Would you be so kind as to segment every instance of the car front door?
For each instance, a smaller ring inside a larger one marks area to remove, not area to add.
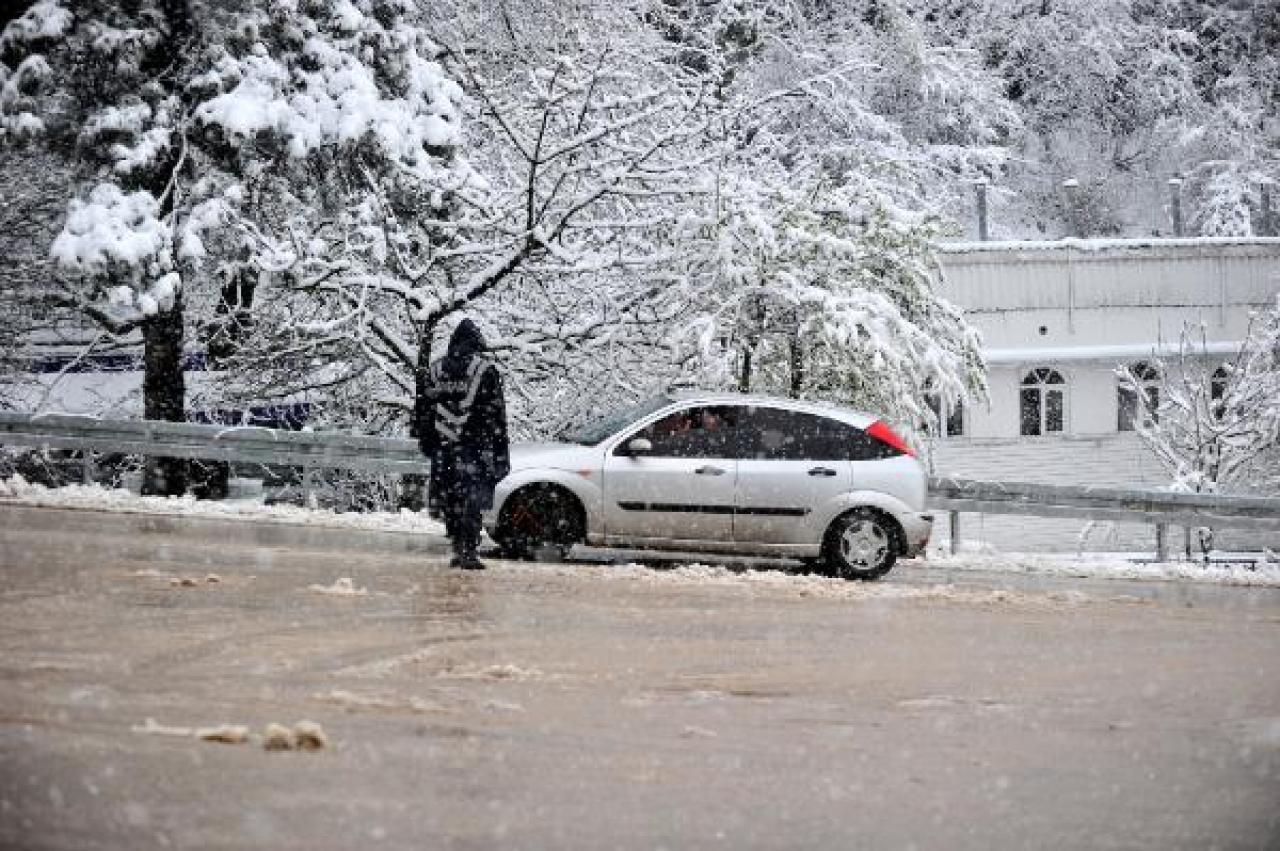
[[[743,449],[739,463],[734,525],[734,541],[773,544],[802,543],[813,535],[807,526],[807,515],[830,500],[852,489],[852,469],[849,460],[851,447],[845,445],[857,429],[844,423],[812,414],[764,406],[745,408],[740,429]]]
[[[683,408],[624,435],[607,453],[604,466],[604,510],[606,542],[613,544],[635,543],[656,546],[678,547],[680,542],[726,542],[731,540],[737,467],[736,446],[739,409],[734,406],[706,405]],[[633,449],[637,438],[649,442],[649,448],[639,452]]]

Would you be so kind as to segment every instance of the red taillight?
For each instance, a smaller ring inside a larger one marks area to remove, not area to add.
[[[886,445],[902,453],[915,457],[915,452],[904,440],[882,421],[876,421],[866,429],[866,434]]]

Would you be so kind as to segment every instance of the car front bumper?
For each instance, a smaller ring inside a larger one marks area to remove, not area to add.
[[[898,518],[902,525],[905,538],[903,556],[907,558],[913,558],[918,556],[925,550],[932,532],[934,518],[932,514],[923,513],[901,514]]]

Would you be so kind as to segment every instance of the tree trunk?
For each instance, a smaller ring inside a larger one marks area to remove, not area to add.
[[[185,420],[185,381],[183,363],[184,312],[180,294],[172,309],[157,314],[142,325],[144,341],[144,418],[180,423]],[[142,491],[144,495],[179,496],[186,492],[188,462],[184,459],[148,458],[144,469]]]
[[[790,377],[789,398],[799,398],[804,384],[805,373],[802,347],[798,336],[793,336],[789,342],[790,368]]]
[[[431,339],[434,333],[434,323],[419,332],[417,359],[414,370],[414,401],[409,432],[412,437],[418,437],[418,428],[424,391],[430,368]],[[422,511],[426,504],[426,476],[411,473],[402,475],[399,502],[398,507],[417,512]]]
[[[752,344],[748,341],[743,348],[741,373],[739,381],[739,392],[744,393],[750,393],[750,388],[752,365]]]

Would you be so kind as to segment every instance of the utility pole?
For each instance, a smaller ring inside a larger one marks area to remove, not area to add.
[[[1061,185],[1065,195],[1067,212],[1073,235],[1078,238],[1085,238],[1084,227],[1079,210],[1078,195],[1079,181],[1073,177],[1063,181]]]

